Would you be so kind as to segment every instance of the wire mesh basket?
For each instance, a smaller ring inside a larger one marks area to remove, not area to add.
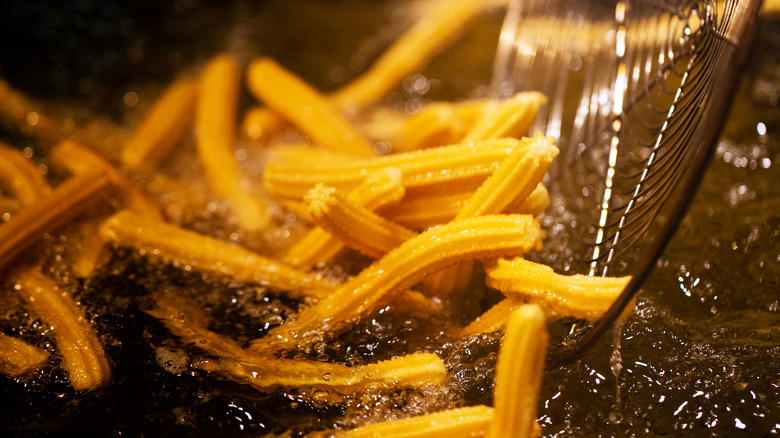
[[[664,248],[694,194],[727,113],[741,65],[750,44],[760,6],[759,0],[696,1],[684,0],[519,0],[510,2],[502,31],[494,69],[493,89],[500,97],[524,90],[540,90],[550,99],[538,116],[534,129],[555,137],[562,154],[549,175],[552,203],[544,217],[546,227],[553,231],[552,243],[538,257],[560,271],[599,275],[633,275],[633,279],[619,299],[601,319],[577,332],[576,342],[563,342],[565,350],[576,351],[599,336],[625,308]]]

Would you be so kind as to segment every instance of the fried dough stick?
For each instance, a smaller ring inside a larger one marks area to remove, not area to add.
[[[525,199],[539,184],[552,161],[560,151],[555,147],[553,138],[538,134],[532,138],[525,137],[521,141],[522,147],[517,147],[500,165],[496,170],[477,190],[456,216],[456,220],[486,214],[498,214],[516,199]],[[457,280],[470,279],[473,268],[473,261],[454,266],[432,276],[426,283],[426,289],[432,293],[441,296],[449,295],[454,290],[465,286]]]
[[[452,103],[436,102],[427,105],[417,113],[396,123],[395,130],[379,126],[374,129],[382,137],[388,137],[399,145],[400,150],[412,150],[432,147],[461,142],[465,143],[473,141],[507,137],[518,138],[529,135],[529,129],[541,105],[547,100],[540,92],[519,92],[511,97],[502,101],[491,99],[475,99]]]
[[[252,62],[247,73],[249,87],[255,96],[262,100],[271,108],[292,122],[308,135],[319,145],[333,151],[366,157],[374,156],[371,144],[346,121],[342,118],[337,109],[313,88],[269,58],[263,57]]]
[[[500,349],[496,369],[495,388],[494,393],[495,419],[490,425],[486,438],[498,438],[511,437],[524,438],[538,435],[539,431],[536,416],[537,401],[543,375],[548,337],[545,313],[536,305],[525,305],[513,311],[505,329],[506,334]]]
[[[74,174],[82,174],[93,169],[100,169],[109,177],[119,196],[125,208],[129,209],[141,215],[148,216],[154,219],[162,220],[162,216],[158,208],[123,174],[102,157],[74,140],[63,140],[51,151],[50,156],[55,163],[65,167]],[[76,276],[84,278],[92,274],[106,254],[102,239],[94,233],[88,233],[83,236],[79,243],[79,250],[70,264],[73,272]]]
[[[269,160],[264,172],[264,183],[269,195],[285,199],[302,199],[305,194],[319,182],[347,192],[360,184],[366,175],[388,167],[400,168],[403,176],[403,184],[409,195],[416,190],[426,190],[436,193],[450,193],[475,189],[488,176],[517,148],[528,147],[518,140],[507,138],[467,144],[460,144],[344,162],[325,161],[311,162],[303,162],[299,160],[286,160],[283,156]]]
[[[99,199],[108,193],[111,186],[109,177],[103,172],[99,170],[77,175],[70,178],[55,188],[51,194],[41,199],[20,211],[7,222],[0,226],[0,272],[4,271],[16,258],[23,251],[28,248],[39,239],[46,232],[52,232],[85,211]]]
[[[179,266],[191,266],[195,269],[221,276],[227,276],[245,282],[256,283],[293,294],[319,297],[328,293],[333,286],[316,275],[303,272],[239,246],[232,244],[126,211],[121,211],[109,218],[100,226],[99,233],[104,239],[118,246],[129,247]]]
[[[51,188],[32,162],[23,156],[21,152],[7,145],[0,143],[0,183],[2,183],[13,192],[14,196],[23,207],[32,204],[40,198],[51,193]]]
[[[428,385],[442,385],[446,378],[446,369],[442,360],[433,353],[416,353],[370,364],[351,367],[315,361],[269,358],[256,353],[232,358],[224,358],[203,361],[196,365],[203,370],[225,374],[236,382],[249,385],[261,391],[268,391],[277,388],[324,387],[333,389],[344,395],[349,395],[367,387],[379,385],[383,387],[418,387]]]
[[[51,152],[51,158],[57,163],[64,166],[74,174],[82,174],[96,168],[102,170],[111,180],[118,193],[125,208],[162,221],[162,216],[158,208],[121,172],[102,157],[88,148],[73,140],[63,140]]]
[[[424,16],[398,38],[373,64],[366,73],[340,89],[330,97],[336,106],[344,108],[362,108],[384,97],[391,88],[411,72],[419,68],[436,53],[444,48],[448,42],[491,3],[490,1],[476,0],[449,0],[436,2]]]
[[[494,408],[482,405],[450,409],[424,415],[390,421],[376,423],[341,432],[334,433],[336,438],[469,438],[484,436],[494,419]],[[326,436],[314,433],[308,436]]]
[[[17,377],[39,368],[48,361],[49,355],[46,351],[17,338],[0,333],[0,374],[5,374],[13,377]]]
[[[625,286],[630,277],[595,277],[580,275],[566,276],[554,273],[550,267],[518,258],[513,260],[498,259],[486,265],[486,271],[490,272],[486,283],[492,287],[502,287],[505,291],[506,298],[489,309],[473,321],[461,331],[461,336],[466,336],[497,331],[504,326],[513,310],[525,304],[536,303],[549,313],[555,315],[573,316],[593,320],[606,310]]]
[[[448,222],[454,219],[458,213],[468,202],[473,195],[473,191],[439,195],[427,195],[423,193],[405,197],[397,204],[388,207],[382,211],[382,215],[395,222],[416,230],[421,230]],[[549,194],[545,186],[541,183],[524,199],[517,198],[504,209],[501,213],[516,214],[525,214],[538,215],[546,209],[550,202]]]
[[[198,87],[198,96],[196,108],[196,132],[198,153],[212,187],[218,195],[230,201],[232,210],[236,212],[239,226],[251,231],[257,231],[267,227],[271,219],[267,206],[257,197],[252,195],[244,185],[242,172],[234,154],[237,103],[239,90],[240,70],[237,62],[232,56],[224,54],[215,57],[208,63],[202,73]]]
[[[593,320],[606,311],[625,287],[631,277],[597,277],[578,274],[574,275],[563,275],[555,273],[551,267],[519,258],[510,259],[500,258],[485,265],[488,285],[499,290],[509,297],[535,302],[561,315],[566,315]]]
[[[402,150],[414,150],[440,146],[460,142],[476,121],[480,118],[485,106],[490,104],[491,100],[487,99],[473,99],[460,102],[434,102],[427,105],[416,114],[406,119],[401,123],[399,144]]]
[[[391,167],[372,173],[358,186],[347,195],[348,200],[371,211],[374,211],[386,205],[398,202],[404,196],[405,191],[402,185],[402,177],[400,169]],[[320,262],[326,262],[336,255],[345,246],[339,240],[320,227],[315,227],[297,242],[285,255],[283,260],[295,267],[308,266]]]
[[[461,330],[460,336],[470,336],[485,333],[495,332],[502,329],[505,325],[511,314],[514,310],[524,305],[528,305],[529,301],[514,297],[512,298],[506,298],[502,300],[483,313],[469,324]]]
[[[498,1],[466,0],[440,1],[419,20],[415,23],[382,54],[365,73],[328,97],[328,103],[338,110],[348,109],[352,111],[359,110],[379,100],[406,76],[422,66],[439,51],[445,48],[476,16],[487,8],[493,6]],[[253,108],[247,115],[244,124],[244,128],[250,138],[257,139],[265,133],[277,131],[283,123],[282,116],[267,108]]]
[[[455,219],[461,219],[486,214],[498,214],[517,198],[524,199],[537,187],[552,161],[559,153],[552,138],[539,134],[532,138],[524,138],[521,143],[500,165],[496,170],[479,188],[459,212]]]
[[[381,300],[385,300],[414,285],[427,275],[462,260],[498,257],[501,253],[519,255],[540,247],[544,233],[535,219],[529,215],[494,215],[455,221],[427,230],[408,240],[378,260],[314,305],[300,312],[295,319],[271,330],[268,335],[253,342],[253,348],[261,350],[273,345],[280,347],[293,347],[297,341],[308,333],[331,329],[341,323],[348,322],[368,312]]]
[[[535,421],[536,405],[544,366],[545,352],[548,339],[545,316],[537,306],[526,305],[513,312],[499,353],[494,398],[495,408],[482,405],[444,410],[436,413],[377,423],[335,433],[336,438],[415,438],[452,437],[523,438],[539,435],[540,429]]]
[[[122,164],[127,168],[144,167],[153,167],[157,162],[168,154],[175,145],[181,141],[184,136],[186,129],[192,122],[194,105],[197,92],[197,81],[191,77],[185,76],[175,81],[154,103],[146,116],[129,139],[124,143],[120,157]]]
[[[41,319],[53,328],[57,345],[64,359],[64,367],[71,385],[76,391],[96,389],[108,385],[111,380],[111,369],[102,346],[93,327],[85,318],[83,312],[71,296],[63,291],[49,278],[36,269],[27,269],[19,274],[15,279],[14,289]]]
[[[483,107],[481,115],[461,141],[465,142],[506,137],[520,137],[529,135],[529,130],[536,117],[538,110],[546,101],[545,96],[538,92],[530,91],[528,92],[521,92],[503,101],[492,101]]]
[[[180,298],[169,295],[159,295],[156,300],[156,308],[149,312],[163,321],[170,331],[187,343],[191,343],[218,358],[202,360],[195,365],[209,372],[224,374],[239,383],[248,384],[261,391],[268,391],[277,388],[327,387],[348,395],[367,386],[375,385],[408,387],[443,383],[446,377],[445,365],[437,355],[428,353],[412,354],[372,364],[352,367],[316,361],[274,358],[243,349],[233,340],[206,329],[206,318],[201,311]]]
[[[398,224],[392,222],[349,200],[347,196],[336,189],[320,184],[310,191],[305,199],[309,204],[309,214],[313,219],[315,223],[348,246],[376,259],[418,234]]]
[[[282,130],[286,125],[286,120],[279,114],[265,107],[257,106],[248,109],[245,114],[242,123],[242,131],[250,140],[259,141],[264,138],[268,138]]]

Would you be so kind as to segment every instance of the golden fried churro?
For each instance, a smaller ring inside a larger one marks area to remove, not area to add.
[[[521,299],[513,298],[506,298],[493,306],[482,314],[461,330],[461,336],[470,336],[485,333],[489,333],[497,331],[501,329],[505,326],[507,321],[513,310],[523,305],[529,304],[528,302]]]
[[[257,197],[251,194],[245,183],[239,164],[234,155],[237,104],[239,88],[240,72],[237,62],[232,56],[224,54],[215,57],[207,64],[201,76],[198,91],[196,119],[197,149],[209,181],[217,194],[231,202],[231,208],[236,212],[239,224],[248,230],[255,231],[265,228],[271,219],[267,206]]]
[[[142,215],[161,220],[162,216],[157,206],[148,199],[124,174],[113,166],[105,159],[90,149],[69,138],[61,142],[51,150],[50,155],[53,162],[68,169],[73,174],[91,173],[94,169],[99,169],[108,176],[124,207]],[[78,251],[70,263],[73,273],[78,277],[86,277],[92,274],[101,259],[105,257],[102,239],[96,234],[89,232],[85,232],[79,242]]]
[[[305,199],[309,204],[309,214],[316,224],[347,245],[373,258],[378,258],[410,238],[416,236],[415,232],[381,217],[362,206],[349,200],[345,195],[334,188],[319,184],[306,195]]]
[[[274,329],[265,337],[255,341],[254,346],[261,349],[271,344],[292,346],[299,337],[305,337],[307,333],[320,331],[351,320],[370,311],[377,302],[414,285],[427,275],[462,260],[496,257],[503,253],[519,255],[540,247],[544,233],[535,219],[529,215],[493,215],[455,221],[427,230],[408,240],[378,260],[314,305],[300,312],[296,319]]]
[[[58,349],[64,358],[64,367],[71,385],[76,390],[96,389],[107,385],[111,380],[111,369],[106,355],[94,329],[72,297],[57,286],[54,281],[35,269],[27,269],[18,274],[15,279],[14,289],[42,320],[53,328]]]
[[[18,338],[10,336],[0,333],[0,374],[4,374],[16,377],[24,374],[39,368],[48,361],[49,353]]]
[[[459,212],[456,218],[463,218],[486,214],[495,214],[499,213],[512,202],[519,198],[524,199],[537,187],[553,159],[559,152],[555,146],[552,138],[539,134],[531,139],[524,137],[521,141],[524,147],[517,147],[500,165],[496,170],[479,188]]]
[[[516,199],[525,199],[539,184],[555,156],[559,153],[552,138],[538,134],[533,138],[524,138],[520,141],[524,147],[518,147],[505,159],[491,176],[487,178],[458,213],[455,219],[478,216],[484,214],[498,214]],[[433,275],[426,283],[426,290],[439,296],[449,295],[454,290],[463,288],[472,276],[473,262],[459,264]]]
[[[247,75],[250,90],[269,107],[282,114],[320,145],[334,151],[360,156],[368,157],[374,154],[370,143],[340,116],[337,109],[313,88],[269,58],[259,58],[251,63]]]
[[[413,70],[417,69],[442,48],[475,17],[482,11],[489,2],[478,0],[439,1],[428,13],[400,36],[364,74],[340,89],[331,96],[332,102],[339,107],[360,108],[377,101]]]
[[[502,343],[496,369],[496,384],[494,393],[495,419],[491,422],[486,438],[498,438],[513,437],[524,438],[538,435],[536,420],[537,403],[544,367],[548,338],[545,314],[537,305],[524,305],[513,311],[505,329],[506,335]]]
[[[124,144],[120,158],[123,165],[132,168],[141,166],[146,167],[152,167],[162,158],[168,154],[175,145],[181,141],[184,136],[186,128],[192,123],[194,106],[197,89],[197,81],[191,77],[185,75],[172,84],[154,103],[145,118],[136,129],[133,134]]]
[[[88,148],[73,140],[63,140],[51,152],[52,159],[59,164],[66,167],[74,174],[81,174],[96,169],[100,169],[110,178],[118,193],[125,207],[139,214],[146,215],[158,219],[162,219],[159,209],[123,174],[102,157]]]
[[[269,160],[278,161],[282,163],[292,163],[296,162],[305,163],[318,163],[331,161],[345,163],[359,160],[361,158],[350,154],[338,152],[306,144],[283,144],[275,144],[269,147]]]
[[[494,408],[482,405],[450,409],[430,414],[372,424],[334,434],[338,438],[468,438],[484,436],[494,418]]]
[[[493,438],[538,436],[540,428],[536,421],[536,406],[544,365],[546,347],[548,339],[545,315],[537,305],[522,305],[511,314],[499,355],[496,376],[496,386],[494,394],[495,408],[482,405],[451,409],[425,415],[376,423],[336,433],[337,437],[351,438],[376,437],[421,437],[469,437],[482,436]]]
[[[222,358],[201,361],[196,366],[207,371],[221,373],[240,383],[248,384],[259,390],[267,391],[277,388],[327,387],[344,394],[350,394],[364,388],[379,385],[383,387],[411,387],[427,385],[441,385],[446,377],[446,370],[443,361],[433,353],[412,354],[371,364],[350,367],[334,364],[315,361],[267,358],[255,353],[251,361],[246,358]]]
[[[269,160],[264,173],[265,187],[272,196],[288,199],[302,199],[306,192],[320,182],[347,192],[362,182],[366,175],[388,167],[398,167],[403,175],[403,184],[408,193],[414,190],[424,190],[435,193],[451,193],[475,189],[488,176],[512,153],[515,148],[528,146],[515,139],[498,139],[487,141],[453,145],[350,161],[346,163],[337,161],[303,162],[295,160],[273,159]]]
[[[455,193],[440,194],[427,194],[422,192],[404,197],[398,204],[390,206],[383,210],[383,215],[393,221],[413,229],[422,230],[431,226],[443,224],[452,220],[473,195],[474,191],[464,191]]]
[[[404,196],[405,191],[402,185],[402,177],[400,169],[389,167],[368,175],[365,180],[348,194],[348,198],[351,202],[364,207],[370,211],[374,211],[384,206],[398,202]],[[315,227],[297,242],[285,255],[283,260],[294,266],[306,266],[321,262],[326,262],[336,255],[344,246],[339,240],[326,231],[319,227]],[[308,218],[308,205],[306,214]]]
[[[168,295],[156,298],[157,307],[149,312],[163,321],[170,330],[184,341],[193,344],[218,357],[211,359],[202,359],[195,365],[207,371],[226,375],[237,382],[250,385],[263,392],[279,388],[327,387],[338,391],[344,395],[372,385],[408,387],[443,383],[446,376],[445,364],[437,355],[428,353],[412,354],[376,363],[352,367],[316,361],[291,359],[278,359],[243,349],[231,339],[213,332],[205,328],[205,317],[200,310],[179,298]]]
[[[454,103],[435,102],[427,105],[419,112],[404,122],[401,129],[400,147],[404,150],[412,150],[440,146],[460,142],[482,113],[485,106],[491,104],[489,99],[475,99]]]
[[[110,178],[103,172],[99,170],[73,176],[55,188],[50,195],[46,196],[20,211],[7,222],[0,226],[0,272],[4,271],[15,260],[18,255],[42,237],[43,233],[53,231],[79,215],[100,198],[108,193],[110,188]]]
[[[549,206],[550,200],[549,193],[544,184],[540,183],[523,200],[521,196],[517,197],[504,208],[503,212],[507,213],[539,215]]]
[[[101,236],[116,245],[133,248],[146,254],[180,266],[191,266],[198,270],[221,276],[228,276],[241,281],[255,283],[275,289],[301,295],[321,296],[329,291],[333,285],[315,275],[303,272],[238,246],[126,211],[121,211],[104,222],[99,231]]]
[[[36,166],[19,151],[7,145],[0,143],[0,183],[4,184],[12,193],[22,206],[30,205],[38,199],[51,193],[51,188],[41,173],[37,170]]]
[[[592,320],[608,309],[630,280],[630,276],[622,277],[597,277],[578,274],[574,275],[563,275],[555,273],[551,267],[519,258],[510,259],[500,258],[484,266],[487,273],[487,284],[501,291],[509,297],[516,297],[534,302],[546,307],[561,315],[568,315]]]
[[[352,111],[361,109],[379,100],[405,77],[418,68],[456,37],[471,20],[488,7],[492,6],[490,2],[474,0],[458,0],[454,1],[441,1],[410,28],[380,56],[366,72],[337,91],[326,97],[327,103],[337,110],[348,109]],[[284,119],[276,112],[262,108],[254,108],[247,113],[243,128],[249,137],[256,140],[279,129],[284,123]],[[296,100],[285,97],[281,104],[285,105]],[[284,113],[287,118],[294,120]],[[252,79],[250,74],[250,88]]]
[[[512,97],[503,101],[494,101],[484,107],[481,116],[461,140],[466,142],[471,141],[505,137],[519,137],[527,135],[530,127],[533,122],[540,107],[546,102],[546,98],[540,92],[519,92]]]
[[[110,251],[106,247],[101,236],[95,233],[96,226],[94,222],[90,221],[79,225],[79,232],[80,238],[76,240],[76,253],[67,260],[72,274],[78,278],[86,278],[91,276],[99,266],[103,265],[110,257]]]
[[[263,138],[267,138],[282,130],[286,125],[286,120],[277,113],[270,109],[259,106],[250,108],[246,112],[241,127],[242,131],[246,137],[252,140],[257,141]]]
[[[415,230],[422,230],[431,226],[443,224],[455,218],[458,213],[466,204],[473,195],[475,191],[467,191],[458,193],[434,194],[418,193],[406,196],[397,204],[389,206],[382,211],[382,215],[393,221]],[[545,186],[540,183],[525,199],[517,198],[510,203],[502,212],[512,214],[528,214],[537,215],[546,209],[549,204],[549,195]]]

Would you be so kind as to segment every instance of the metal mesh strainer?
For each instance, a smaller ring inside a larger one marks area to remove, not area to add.
[[[560,270],[598,275],[633,275],[632,281],[611,309],[592,325],[581,326],[551,353],[551,363],[566,360],[599,337],[627,305],[657,259],[685,211],[705,167],[727,111],[742,59],[749,46],[761,0],[692,1],[688,0],[515,0],[510,3],[500,38],[492,84],[497,94],[504,97],[521,90],[540,90],[550,98],[537,119],[535,129],[557,138],[561,154],[548,183],[554,203],[545,219],[550,224],[558,224],[557,243],[539,256]]]

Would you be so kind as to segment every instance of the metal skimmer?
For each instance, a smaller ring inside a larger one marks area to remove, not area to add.
[[[556,347],[551,348],[550,367],[570,359],[607,330],[630,302],[671,236],[693,195],[710,156],[729,107],[741,65],[751,42],[761,0],[694,1],[682,0],[512,0],[502,28],[492,83],[496,94],[503,98],[521,90],[540,90],[550,99],[539,115],[534,129],[555,137],[561,152],[556,167],[550,170],[551,207],[543,219],[547,228],[554,228],[555,244],[538,256],[557,270],[595,275],[633,275],[632,281],[607,313],[593,324],[578,322]]]

